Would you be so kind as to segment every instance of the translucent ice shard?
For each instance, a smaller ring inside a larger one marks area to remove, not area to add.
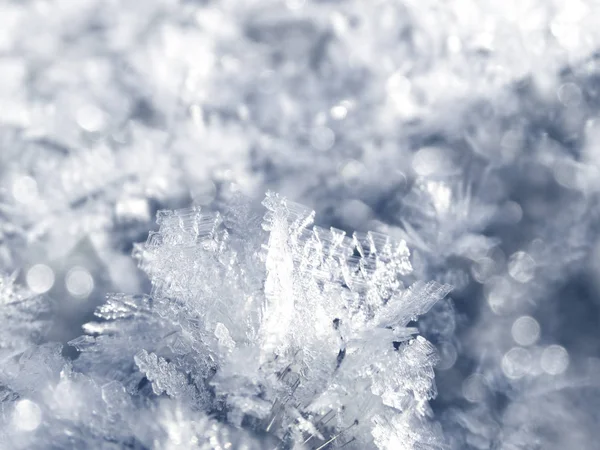
[[[142,350],[134,359],[138,368],[152,383],[154,393],[159,395],[165,392],[172,398],[190,396],[194,395],[192,388],[187,382],[185,374],[179,372],[174,365],[153,353]]]

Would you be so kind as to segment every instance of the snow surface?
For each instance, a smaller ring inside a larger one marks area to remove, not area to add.
[[[275,448],[312,435],[305,448],[377,445],[381,448],[594,448],[598,436],[599,298],[600,244],[598,229],[600,64],[597,1],[351,0],[145,0],[6,0],[0,4],[0,351],[0,448],[209,448]],[[437,353],[435,400],[431,365]],[[323,396],[321,415],[309,407]],[[293,361],[290,376],[276,374]]]

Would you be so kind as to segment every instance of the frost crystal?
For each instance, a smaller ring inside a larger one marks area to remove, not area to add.
[[[166,395],[187,409],[212,415],[229,425],[242,428],[273,442],[273,448],[370,448],[391,449],[436,448],[441,445],[437,428],[429,423],[427,401],[435,394],[433,366],[436,359],[433,347],[408,324],[450,291],[446,284],[413,282],[409,251],[404,241],[396,242],[383,235],[371,232],[347,237],[343,231],[312,226],[315,213],[270,192],[263,203],[267,210],[262,222],[246,209],[235,206],[221,214],[201,212],[199,208],[158,213],[159,232],[151,233],[145,244],[136,246],[135,255],[152,282],[152,296],[113,295],[96,313],[104,321],[86,324],[88,334],[70,343],[84,353],[74,362],[74,368],[101,378],[111,378],[133,395]],[[207,435],[199,434],[195,437],[201,442]]]
[[[43,318],[50,312],[50,302],[46,298],[27,291],[16,285],[14,277],[3,276],[0,272],[0,321],[2,325],[0,329],[0,363],[3,363],[4,359],[20,353],[41,339],[47,331],[48,324]]]

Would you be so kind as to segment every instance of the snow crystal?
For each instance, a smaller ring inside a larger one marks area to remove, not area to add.
[[[594,355],[595,299],[581,289],[563,294],[562,289],[587,286],[600,265],[583,270],[597,235],[598,182],[598,4],[592,1],[414,1],[208,0],[84,1],[3,1],[0,15],[0,271],[15,275],[0,278],[0,399],[0,424],[12,424],[16,402],[30,401],[41,409],[42,422],[28,433],[0,432],[2,446],[30,449],[51,441],[55,447],[208,448],[266,448],[297,441],[310,448],[388,446],[430,446],[420,423],[431,388],[433,347],[413,336],[419,329],[442,353],[437,380],[445,386],[436,412],[452,448],[528,447],[588,448],[597,430],[592,418],[599,400],[586,391],[569,402],[589,353]],[[312,207],[308,209],[273,195],[264,201],[269,212],[261,228],[261,215],[230,200],[230,188],[257,195],[270,187]],[[109,291],[150,292],[151,296],[110,294],[83,336],[72,341],[67,366],[56,347],[35,347],[47,338],[72,339]],[[156,210],[181,208],[192,201],[203,208],[165,214],[146,244],[136,246],[135,252],[146,281],[126,254],[147,232]],[[322,223],[376,232],[347,236],[343,231],[313,226],[315,208]],[[455,286],[455,302],[434,303],[446,290],[446,282]],[[353,404],[345,386],[356,386],[355,374],[362,389]],[[309,401],[333,379],[318,408]],[[390,382],[376,370],[402,373]],[[571,337],[588,333],[584,344]],[[431,308],[417,325],[412,320]],[[403,364],[409,357],[425,364]]]
[[[36,448],[37,438],[56,446],[108,439],[117,446],[136,442],[156,448],[196,447],[201,448],[231,448],[241,442],[253,449],[267,444],[284,448],[325,448],[330,445],[352,448],[411,449],[419,445],[441,449],[439,430],[430,420],[428,402],[436,393],[434,382],[435,348],[408,325],[450,291],[447,285],[414,281],[407,244],[374,232],[356,233],[350,238],[341,230],[313,226],[315,212],[270,192],[263,201],[267,210],[262,221],[248,212],[240,198],[235,198],[219,213],[194,208],[158,212],[159,229],[133,252],[152,283],[152,296],[112,294],[96,313],[100,321],[85,324],[86,334],[70,342],[81,354],[71,362],[62,358],[58,344],[30,348],[0,371],[1,381],[16,394],[4,400],[11,406],[13,428],[1,431],[16,448]],[[8,279],[3,299],[21,298]],[[65,424],[67,434],[57,435],[50,427],[57,421]],[[17,430],[39,433],[24,438]]]

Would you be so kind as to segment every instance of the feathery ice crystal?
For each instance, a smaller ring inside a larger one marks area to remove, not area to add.
[[[349,239],[343,231],[312,226],[315,213],[270,192],[263,202],[268,211],[262,221],[236,201],[222,213],[201,213],[199,207],[158,213],[159,230],[133,252],[152,282],[152,295],[112,295],[96,314],[102,320],[84,325],[86,334],[70,343],[82,353],[72,361],[64,359],[57,344],[32,345],[23,353],[4,355],[0,378],[2,397],[0,437],[14,448],[40,448],[46,445],[97,445],[102,448],[271,448],[333,448],[428,449],[441,447],[439,428],[430,422],[427,402],[435,393],[433,366],[436,360],[434,348],[409,324],[449,292],[450,286],[414,281],[407,245],[377,233],[356,233]]]

